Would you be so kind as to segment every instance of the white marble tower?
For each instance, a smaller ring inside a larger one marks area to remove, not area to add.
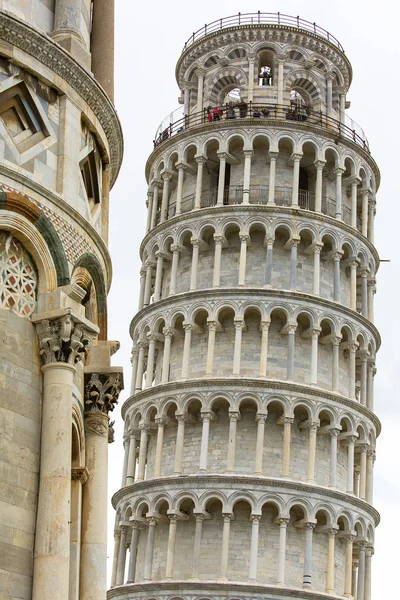
[[[116,515],[114,562],[109,600],[141,600],[335,598],[371,599],[371,561],[379,515],[373,507],[373,468],[380,423],[373,411],[373,383],[380,336],[373,323],[374,282],[380,259],[373,243],[375,197],[380,177],[363,131],[346,116],[347,98],[353,71],[340,43],[324,29],[297,18],[257,13],[217,21],[192,34],[175,67],[182,108],[159,127],[145,171],[149,187],[147,231],[140,248],[142,263],[139,309],[131,324],[133,372],[131,394],[123,406],[125,455],[121,489],[112,497]]]

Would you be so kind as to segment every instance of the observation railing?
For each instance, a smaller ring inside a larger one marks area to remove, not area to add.
[[[243,185],[232,185],[224,187],[223,200],[223,206],[229,206],[243,204]],[[250,185],[249,192],[249,205],[265,205],[268,203],[269,185]],[[292,204],[292,188],[288,186],[275,186],[274,203],[275,206],[285,206],[290,207]],[[305,190],[300,189],[298,193],[298,208],[305,210],[315,211],[315,193]],[[209,208],[217,205],[218,191],[218,187],[202,190],[200,201],[200,208]],[[321,213],[332,217],[336,217],[336,203],[335,199],[324,195],[322,199]],[[194,210],[195,202],[195,192],[182,198],[181,205],[181,214]],[[351,225],[351,212],[350,208],[342,204],[342,219],[347,225]],[[176,203],[174,202],[169,205],[167,219],[174,217],[176,213]],[[361,221],[357,216],[357,229],[361,232]],[[156,224],[160,223],[160,210],[156,218]]]
[[[169,124],[162,130],[158,128],[155,140],[152,140],[155,148],[172,137],[196,126],[225,121],[234,121],[245,122],[251,119],[262,122],[285,121],[289,123],[301,123],[323,129],[335,134],[339,138],[343,138],[354,142],[370,154],[368,141],[361,128],[354,129],[334,118],[301,106],[287,106],[275,104],[265,104],[248,102],[235,105],[226,105],[215,107],[209,112],[205,109],[199,112],[190,115],[186,115],[174,122]]]
[[[230,27],[267,24],[270,25],[280,25],[298,28],[315,34],[325,39],[336,46],[340,51],[344,53],[344,49],[338,40],[326,30],[320,27],[314,22],[310,22],[301,18],[280,13],[264,13],[259,11],[256,13],[240,13],[217,20],[205,25],[193,34],[186,42],[183,48],[182,52],[184,52],[194,43],[205,36]]]

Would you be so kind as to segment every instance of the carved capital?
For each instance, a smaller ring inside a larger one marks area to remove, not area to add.
[[[43,318],[39,315],[35,315],[32,320],[36,325],[36,330],[39,346],[39,352],[45,365],[59,362],[74,365],[85,357],[88,350],[92,347],[94,339],[98,332],[98,328],[96,326],[74,314],[70,308],[65,311],[56,311],[46,314],[47,318]]]
[[[77,467],[71,469],[71,480],[74,481],[80,481],[83,486],[86,483],[90,476],[90,473],[87,467]]]
[[[172,253],[181,253],[183,249],[182,246],[180,246],[176,244],[172,244],[170,247]]]
[[[115,404],[118,402],[119,393],[123,388],[123,382],[122,369],[118,367],[110,367],[93,372],[89,372],[85,370],[85,412],[101,412],[107,414],[114,409]]]
[[[253,523],[259,523],[261,519],[261,515],[257,515],[253,514],[250,517],[250,521]]]
[[[164,327],[163,330],[163,334],[165,338],[168,337],[172,338],[174,334],[174,329],[170,327]]]

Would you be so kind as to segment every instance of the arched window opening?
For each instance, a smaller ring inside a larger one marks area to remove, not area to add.
[[[296,90],[292,89],[290,92],[290,109],[286,113],[286,119],[291,120],[301,121],[305,121],[310,113],[310,108],[308,104],[302,95]]]
[[[241,101],[241,93],[239,88],[235,87],[227,92],[223,100],[222,104],[236,103]]]
[[[273,86],[273,67],[272,69],[273,61],[273,56],[272,52],[268,50],[265,50],[260,53],[258,61],[258,86]]]
[[[9,309],[21,316],[27,318],[35,311],[38,280],[36,269],[33,260],[22,244],[15,238],[6,231],[0,231],[0,308]]]

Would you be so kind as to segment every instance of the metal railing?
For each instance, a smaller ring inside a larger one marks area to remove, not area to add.
[[[272,121],[302,123],[327,130],[339,138],[350,139],[370,154],[368,141],[361,128],[353,129],[333,117],[329,117],[321,112],[316,112],[301,106],[287,106],[275,104],[265,104],[248,102],[232,106],[226,105],[215,107],[209,112],[205,109],[199,112],[185,116],[170,124],[162,130],[158,127],[155,140],[152,140],[155,148],[168,139],[193,127],[210,123],[226,121],[245,121],[252,120],[274,122]]]
[[[243,184],[225,186],[223,193],[223,206],[239,205],[243,203]],[[269,185],[250,185],[249,192],[249,204],[253,205],[256,204],[264,205],[268,204]],[[289,186],[275,186],[274,202],[276,206],[285,206],[290,207],[292,204],[292,188]],[[298,192],[298,205],[300,209],[306,210],[315,211],[315,193],[305,190],[300,189]],[[218,187],[203,190],[200,199],[200,208],[206,208],[216,206],[218,197]],[[322,200],[321,213],[332,217],[336,217],[336,203],[335,199],[328,196],[323,196]],[[181,205],[181,214],[193,211],[195,204],[195,192],[182,198]],[[351,225],[351,212],[350,208],[342,204],[342,219],[347,225]],[[173,218],[176,213],[176,202],[169,204],[167,219]],[[357,229],[361,232],[361,221],[357,216]],[[156,217],[156,225],[160,222],[161,214],[159,210]]]
[[[182,53],[186,51],[192,44],[209,34],[231,27],[250,25],[259,25],[263,24],[288,26],[293,27],[307,31],[322,37],[333,44],[344,53],[344,49],[338,40],[326,30],[320,27],[316,24],[300,18],[280,13],[263,13],[259,11],[256,13],[240,13],[214,21],[205,25],[193,34],[186,42],[183,48]]]

